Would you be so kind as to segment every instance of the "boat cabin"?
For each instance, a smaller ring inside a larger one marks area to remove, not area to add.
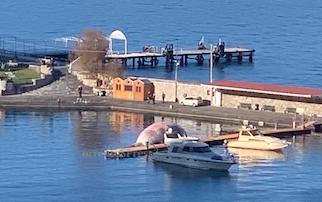
[[[168,125],[169,128],[167,130],[164,134],[164,143],[168,145],[174,143],[179,143],[185,141],[197,141],[200,139],[196,137],[188,137],[188,136],[185,130],[180,126],[176,124],[171,124],[173,125]]]
[[[175,143],[170,146],[169,150],[170,152],[179,153],[192,153],[190,152],[197,153],[202,153],[211,152],[211,151],[208,144],[198,141],[186,141],[184,142],[179,144]]]
[[[240,130],[238,139],[241,140],[247,140],[255,136],[262,135],[262,134],[257,128],[251,127],[249,128],[243,128]]]

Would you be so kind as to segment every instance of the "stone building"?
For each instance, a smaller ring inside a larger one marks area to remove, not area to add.
[[[322,90],[316,89],[297,87],[293,87],[258,83],[222,80],[214,82],[211,84],[214,88],[215,102],[211,104],[220,107],[241,108],[253,110],[261,110],[285,113],[313,114],[322,115]]]
[[[200,97],[212,106],[234,108],[239,108],[251,110],[260,110],[284,113],[304,114],[317,115],[322,116],[322,90],[309,88],[284,86],[259,83],[234,81],[222,80],[224,81],[217,81],[210,84],[206,84],[189,82],[177,82],[173,80],[156,79],[150,78],[149,79],[155,87],[156,100],[162,100],[162,93],[166,93],[165,101],[170,102],[180,101],[182,99],[186,96],[191,97]]]

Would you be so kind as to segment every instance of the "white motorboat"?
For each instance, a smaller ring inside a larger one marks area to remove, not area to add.
[[[171,144],[166,152],[158,152],[153,155],[153,160],[156,162],[160,162],[174,164],[193,168],[202,169],[211,169],[219,171],[227,171],[232,165],[237,162],[230,156],[221,156],[213,152],[209,147],[209,145],[200,141],[184,141]]]
[[[169,145],[173,143],[180,143],[184,141],[197,141],[200,139],[196,137],[188,137],[188,136],[184,130],[180,127],[172,125],[173,126],[170,126],[164,134],[164,143],[168,145]]]
[[[280,138],[270,137],[264,136],[259,130],[253,127],[245,127],[240,130],[239,135],[237,140],[233,141],[225,142],[228,147],[236,148],[251,149],[262,150],[266,150],[273,151],[280,150],[288,146],[289,144],[291,144],[284,140],[278,139]]]

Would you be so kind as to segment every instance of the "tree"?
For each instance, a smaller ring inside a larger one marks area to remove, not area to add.
[[[118,76],[121,76],[123,72],[123,66],[116,61],[105,61],[105,57],[109,44],[109,42],[106,37],[103,33],[93,29],[89,29],[84,31],[81,35],[80,40],[76,43],[74,48],[70,56],[71,59],[79,58],[79,67],[80,69],[88,72],[92,76],[97,78],[98,74],[102,75],[106,78],[110,78],[111,79]]]
[[[90,29],[85,31],[81,34],[80,40],[75,44],[75,46],[73,51],[73,55],[74,59],[79,57],[81,67],[79,67],[83,70],[87,70],[91,72],[97,72],[103,69],[103,62],[105,58],[106,51],[108,47],[108,41],[105,37],[103,33],[95,30]]]
[[[78,69],[88,72],[88,76],[95,78],[102,81],[103,80],[110,89],[111,86],[111,82],[114,77],[122,76],[124,70],[122,65],[118,61],[112,60],[107,61],[105,58],[106,52],[108,48],[109,42],[103,33],[92,29],[84,31],[81,35],[80,40],[76,44],[72,53],[69,57],[73,60],[79,57]]]

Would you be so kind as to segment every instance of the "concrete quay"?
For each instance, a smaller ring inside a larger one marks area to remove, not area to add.
[[[109,110],[138,113],[152,113],[157,115],[196,119],[213,122],[241,124],[247,122],[256,126],[263,123],[265,127],[279,127],[292,127],[295,119],[295,115],[276,112],[261,111],[240,109],[229,107],[201,106],[200,107],[182,106],[169,100],[163,104],[158,98],[155,104],[150,104],[146,101],[138,101],[120,100],[105,96],[103,97],[93,95],[92,89],[86,86],[83,89],[83,99],[78,99],[77,87],[82,83],[72,75],[68,74],[49,85],[33,91],[18,95],[0,96],[0,109],[31,111],[39,110],[62,111],[73,111],[77,110],[90,111],[111,111]],[[298,126],[302,124],[301,117],[297,115]],[[168,93],[167,97],[171,97]]]
[[[3,96],[0,100],[0,109],[9,110],[30,110],[71,111],[77,110],[88,111],[118,111],[138,113],[151,113],[159,115],[170,116],[195,119],[207,121],[228,123],[241,124],[245,121],[256,126],[262,122],[268,127],[275,127],[277,123],[278,127],[290,127],[293,125],[294,115],[272,112],[259,111],[229,108],[209,106],[192,107],[190,106],[182,106],[177,103],[169,102],[164,103],[157,101],[154,105],[147,102],[118,100],[106,97],[93,96],[89,94],[85,95],[80,101],[75,94],[70,95],[48,95],[44,96],[38,95],[21,95]]]

